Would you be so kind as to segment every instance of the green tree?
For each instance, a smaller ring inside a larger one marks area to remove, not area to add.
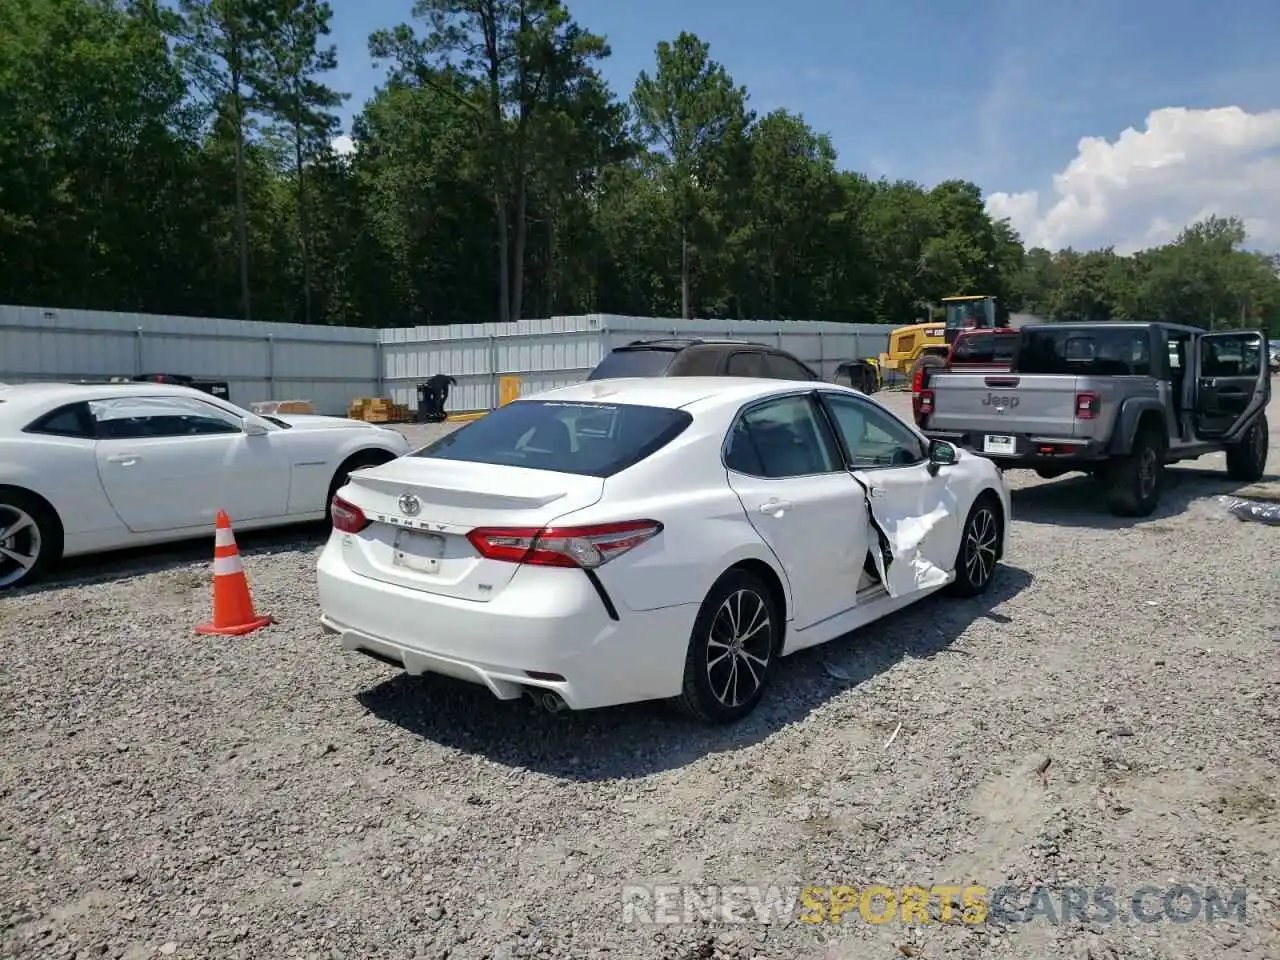
[[[264,19],[259,26],[263,41],[259,59],[252,64],[249,84],[255,95],[254,105],[272,119],[291,149],[302,274],[304,322],[313,322],[312,248],[306,171],[307,163],[327,150],[338,120],[333,112],[346,98],[316,78],[337,67],[336,49],[332,44],[321,46],[321,39],[330,35],[331,6],[323,0],[272,0],[256,13]]]
[[[432,86],[452,96],[472,118],[472,132],[492,198],[497,237],[499,317],[506,321],[522,317],[531,172],[536,159],[537,128],[547,109],[550,93],[610,53],[604,39],[579,27],[559,0],[417,0],[413,15],[428,26],[426,37],[418,37],[408,24],[374,34],[369,43],[374,57],[392,60],[397,76]]]
[[[246,190],[246,141],[250,122],[251,86],[255,65],[262,60],[265,43],[264,27],[269,21],[264,0],[179,0],[180,20],[173,22],[178,55],[195,88],[204,94],[217,116],[230,126],[235,144],[235,212],[240,268],[241,307],[245,320],[252,317],[250,292],[248,209]]]
[[[714,191],[722,185],[732,165],[732,151],[744,143],[750,118],[745,88],[736,86],[724,67],[709,58],[710,46],[691,33],[681,33],[674,43],[660,42],[656,49],[657,66],[654,74],[640,73],[631,100],[641,142],[648,148],[658,147],[661,158],[664,188],[674,194],[679,234],[681,317],[692,317],[693,256],[700,249],[694,240],[701,239],[704,248],[718,239],[712,218]]]

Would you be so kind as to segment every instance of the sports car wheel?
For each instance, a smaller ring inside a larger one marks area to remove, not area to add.
[[[975,596],[982,593],[989,587],[998,561],[1002,522],[999,509],[991,496],[983,496],[973,505],[965,522],[955,565],[956,577],[951,591],[958,596]]]
[[[749,714],[758,703],[772,674],[780,630],[779,615],[770,591],[758,576],[737,568],[728,571],[716,582],[702,604],[691,634],[685,667],[683,692],[676,702],[685,713],[703,722],[715,724],[731,723]]]
[[[43,502],[20,491],[0,489],[0,589],[15,587],[33,580],[55,559],[60,550],[60,530],[57,519]]]

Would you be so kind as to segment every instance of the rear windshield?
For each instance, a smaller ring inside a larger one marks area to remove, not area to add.
[[[675,351],[654,349],[623,349],[615,350],[605,357],[587,379],[592,380],[641,377],[663,377],[677,355]]]
[[[529,400],[513,402],[415,452],[412,456],[519,467],[606,478],[646,458],[670,442],[692,422],[692,417],[682,410],[636,405],[562,402]]]
[[[953,362],[966,363],[989,363],[1010,361],[1014,355],[1018,339],[1017,335],[983,334],[985,335],[962,336],[956,341]]]
[[[1151,371],[1149,331],[1142,329],[1062,328],[1058,329],[1024,329],[1020,334],[1016,360],[1016,372],[1030,374],[1098,375],[1108,376],[1125,375],[1149,375]]]

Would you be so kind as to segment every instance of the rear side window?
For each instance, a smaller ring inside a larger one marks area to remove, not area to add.
[[[735,472],[768,479],[777,479],[831,473],[840,469],[830,436],[819,419],[812,400],[807,396],[793,396],[768,401],[751,406],[741,414],[731,429],[725,443],[724,460],[726,467]]]
[[[728,360],[726,370],[727,376],[754,378],[765,378],[764,355],[757,351],[735,352]]]
[[[613,351],[603,359],[587,379],[592,380],[645,377],[661,377],[666,375],[668,370],[677,354],[672,350],[620,348]]]
[[[411,454],[418,457],[512,466],[586,476],[607,477],[636,464],[668,444],[692,422],[692,417],[683,410],[638,405],[537,401],[530,400],[511,403]]]
[[[764,367],[766,376],[772,379],[808,381],[813,381],[815,378],[811,372],[797,360],[784,354],[772,353],[765,355]]]
[[[94,436],[93,424],[88,413],[87,405],[82,402],[62,407],[42,416],[27,427],[25,432],[72,438],[88,439]]]
[[[1012,360],[1018,340],[1016,336],[992,334],[961,336],[955,346],[953,361],[963,363],[992,363]]]
[[[696,346],[683,351],[670,369],[667,375],[676,376],[719,376],[724,355],[722,351],[712,347]]]
[[[1067,327],[1051,329],[1024,329],[1020,335],[1016,358],[1016,372],[1030,374],[1050,374],[1084,376],[1151,375],[1150,334],[1146,329],[1073,328]]]

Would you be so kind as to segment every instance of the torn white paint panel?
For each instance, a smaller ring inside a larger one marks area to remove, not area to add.
[[[855,478],[868,492],[868,514],[874,531],[878,537],[880,549],[872,551],[873,561],[889,596],[895,598],[940,587],[948,581],[950,574],[929,556],[926,540],[940,525],[951,522],[957,502],[949,484],[943,484],[937,504],[925,512],[919,496],[870,496],[870,483],[855,474]],[[900,487],[904,492],[911,487]]]

